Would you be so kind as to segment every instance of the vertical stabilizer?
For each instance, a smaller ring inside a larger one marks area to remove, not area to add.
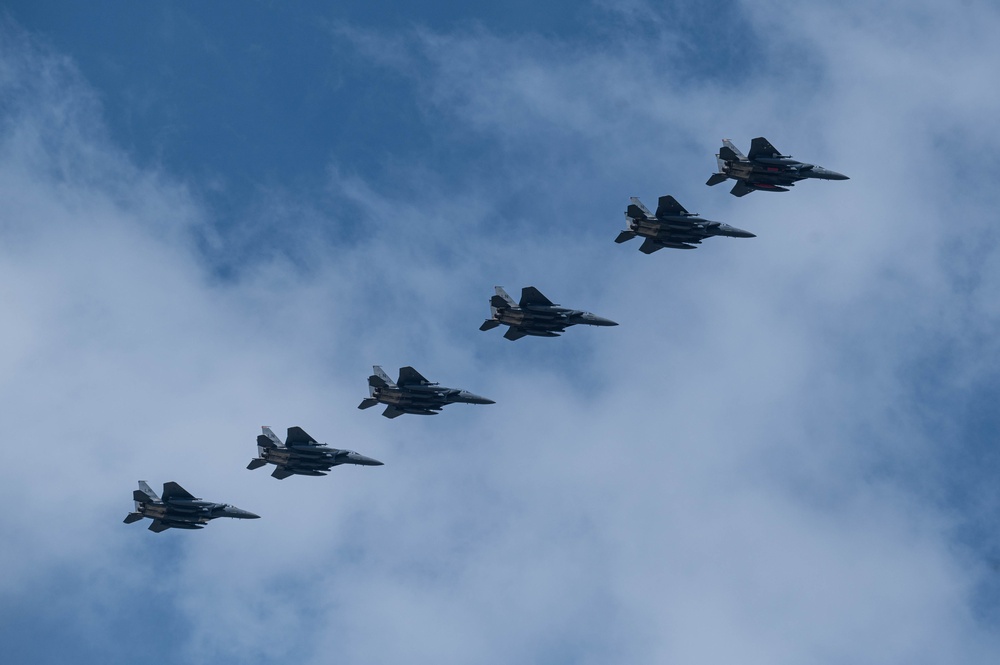
[[[138,481],[139,491],[148,497],[150,501],[157,502],[161,499],[157,494],[145,481],[141,480]]]
[[[517,304],[505,290],[500,286],[495,286],[496,295],[503,299],[507,303],[508,307],[515,308]]]
[[[382,367],[377,365],[373,367],[373,374],[384,382],[387,386],[394,386],[396,385],[384,371]]]
[[[262,426],[262,434],[272,443],[276,446],[280,447],[282,444],[281,440],[274,434],[270,427],[266,426]]]
[[[743,161],[747,161],[748,157],[737,148],[730,139],[723,139],[722,141],[725,148],[728,148],[739,160]]]
[[[649,218],[653,218],[653,214],[649,210],[637,197],[630,197],[631,204],[626,211],[626,215],[631,218],[639,218],[644,217]],[[639,215],[633,212],[633,207],[639,211]]]

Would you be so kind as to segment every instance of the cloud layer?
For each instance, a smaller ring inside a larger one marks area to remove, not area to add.
[[[70,61],[8,23],[0,49],[0,193],[1,394],[11,456],[0,472],[7,545],[1,550],[4,641],[23,660],[116,662],[152,654],[170,662],[405,662],[418,663],[601,662],[886,663],[991,662],[997,654],[993,518],[998,507],[992,409],[976,395],[996,395],[996,195],[976,169],[990,169],[998,140],[984,132],[1000,101],[987,82],[1000,58],[987,38],[1000,20],[986,3],[949,13],[932,4],[894,3],[877,12],[860,3],[841,8],[747,9],[728,19],[748,29],[748,66],[701,77],[706,51],[672,30],[669,16],[636,3],[628,12],[593,10],[602,27],[574,40],[420,28],[389,35],[343,24],[330,36],[373,73],[407,80],[437,149],[425,162],[387,161],[383,180],[365,179],[332,154],[324,192],[263,187],[235,226],[220,223],[203,190],[180,175],[139,167],[108,138],[97,96]],[[844,183],[806,182],[787,195],[734,198],[703,185],[722,135],[743,146],[762,133],[780,148],[852,176]],[[667,192],[704,215],[754,231],[758,239],[710,239],[699,251],[644,254],[613,243],[629,194],[651,201]],[[618,329],[570,330],[561,340],[506,341],[478,330],[493,285],[538,287],[556,301],[616,319]],[[386,467],[337,469],[326,479],[294,478],[281,482],[245,470],[259,425],[301,426],[321,440],[382,459]],[[196,494],[260,513],[260,521],[215,523],[203,532],[154,534],[120,524],[137,478],[179,482]],[[439,417],[386,419],[355,409],[375,363],[391,371],[411,363],[431,379],[494,398],[495,406],[451,406]]]

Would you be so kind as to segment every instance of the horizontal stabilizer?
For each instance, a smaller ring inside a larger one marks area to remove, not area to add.
[[[513,306],[513,304],[506,301],[503,297],[497,295],[493,295],[490,300],[490,304],[491,308],[500,309],[507,309]]]
[[[728,176],[723,173],[713,173],[710,177],[706,183],[706,185],[710,186],[714,186],[723,182],[727,180]]]
[[[250,462],[246,468],[249,470],[253,470],[267,465],[267,461],[263,459],[259,458],[253,458]]]
[[[362,409],[367,409],[372,407],[378,404],[378,400],[373,398],[366,398],[359,404],[358,408],[364,410]]]
[[[257,443],[258,447],[263,448],[274,448],[278,447],[277,444],[268,437],[262,434],[257,436]]]
[[[628,230],[624,230],[619,233],[615,240],[616,243],[623,243],[636,237],[637,234],[635,232]]]
[[[130,524],[142,520],[144,516],[140,513],[136,512],[130,512],[122,522],[126,524]]]
[[[294,474],[285,467],[278,467],[270,474],[275,478],[281,480],[286,478]]]
[[[501,324],[497,320],[493,319],[488,319],[478,328],[482,331],[486,331],[490,330],[499,326]]]
[[[155,501],[154,497],[150,497],[145,493],[140,490],[133,490],[133,500],[140,503],[144,503],[151,502]]]

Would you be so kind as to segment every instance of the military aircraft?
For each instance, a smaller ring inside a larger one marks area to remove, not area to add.
[[[628,229],[621,231],[614,242],[623,243],[637,236],[641,236],[645,239],[639,249],[643,253],[650,254],[663,248],[692,249],[705,238],[713,236],[724,236],[744,238],[757,237],[753,234],[724,223],[707,220],[687,211],[671,196],[660,196],[655,216],[635,197],[631,197],[631,202],[625,213],[628,220]]]
[[[126,524],[134,523],[146,517],[154,519],[148,529],[158,533],[170,528],[191,529],[201,529],[210,520],[220,517],[226,517],[244,519],[258,519],[258,515],[229,505],[202,500],[192,495],[175,482],[164,483],[162,498],[157,496],[146,482],[138,481],[139,489],[132,492],[135,503],[135,511],[128,514],[124,520]]]
[[[430,382],[413,368],[408,366],[400,368],[397,382],[393,383],[380,366],[374,366],[374,373],[368,378],[370,397],[360,402],[359,409],[367,409],[381,402],[388,405],[382,415],[391,419],[406,413],[424,415],[435,415],[447,404],[459,402],[474,404],[494,404],[494,401],[463,390],[442,387],[437,383]]]
[[[719,172],[712,175],[705,184],[714,186],[731,178],[737,180],[730,194],[740,197],[757,190],[783,192],[800,180],[806,179],[847,180],[847,176],[818,166],[793,160],[790,155],[781,155],[768,140],[762,137],[752,139],[749,155],[743,155],[728,138],[723,140],[723,146],[717,156]]]
[[[546,337],[556,337],[570,326],[580,324],[599,326],[617,326],[616,322],[600,317],[588,312],[561,307],[549,300],[532,285],[522,289],[520,302],[516,304],[501,286],[495,286],[496,294],[490,300],[491,318],[486,320],[480,327],[481,332],[490,330],[502,324],[508,325],[509,329],[505,332],[504,337],[512,341],[528,335]]]
[[[271,475],[280,480],[293,475],[325,476],[333,466],[348,464],[375,466],[384,465],[379,461],[359,454],[353,451],[336,449],[319,443],[298,426],[288,428],[284,445],[268,426],[263,426],[261,435],[257,435],[257,442],[259,457],[252,459],[246,469],[253,470],[269,464],[277,465]]]

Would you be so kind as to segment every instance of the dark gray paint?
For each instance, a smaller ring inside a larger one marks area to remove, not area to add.
[[[757,137],[752,140],[749,155],[745,155],[728,139],[723,139],[723,146],[717,156],[719,172],[712,175],[705,184],[712,186],[717,185],[731,178],[737,181],[730,193],[736,196],[743,196],[753,191],[767,191],[784,192],[795,183],[804,179],[847,180],[847,176],[825,168],[791,159],[789,155],[781,155],[765,137]]]

